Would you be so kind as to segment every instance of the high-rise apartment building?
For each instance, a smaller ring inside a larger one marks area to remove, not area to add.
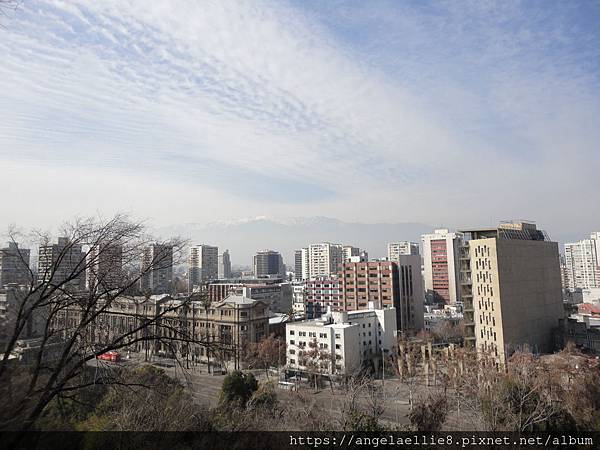
[[[85,267],[86,263],[85,259],[85,255],[80,244],[76,244],[72,242],[66,237],[59,237],[56,244],[44,244],[39,246],[38,265],[38,281],[43,282],[47,282],[54,285],[66,284],[71,288],[77,290],[81,290],[85,288]]]
[[[328,277],[318,277],[305,281],[304,286],[304,301],[306,308],[306,317],[310,319],[319,317],[330,308],[333,311],[343,311],[344,309],[341,300],[340,282],[337,275],[333,275]]]
[[[461,283],[468,342],[476,344],[478,350],[494,357],[502,364],[515,350],[528,346],[533,352],[547,352],[552,350],[552,332],[564,315],[558,249],[558,243],[550,241],[547,235],[530,222],[503,223],[496,228],[463,230],[464,244],[461,250]]]
[[[578,242],[565,244],[565,277],[566,287],[572,289],[580,288],[585,289],[600,287],[600,253],[600,233],[593,233],[589,239],[585,239]]]
[[[140,287],[142,292],[150,292],[153,294],[171,294],[173,283],[173,246],[166,244],[154,244],[145,248],[142,260],[142,275],[140,281]]]
[[[121,245],[109,244],[104,245],[100,244],[88,251],[87,260],[87,288],[90,290],[98,289],[100,292],[112,290],[123,286],[124,275],[123,268],[123,249]]]
[[[407,241],[401,241],[397,242],[388,244],[388,261],[397,261],[400,255],[419,255],[419,244]]]
[[[436,229],[433,234],[422,235],[424,272],[423,273],[425,289],[428,293],[433,295],[433,298],[448,303],[455,303],[460,300],[459,273],[459,251],[463,236],[459,233],[452,233],[447,229]]]
[[[306,280],[310,279],[310,264],[309,251],[308,247],[306,248],[302,248],[301,251],[302,264],[301,268],[302,274],[302,280]]]
[[[218,278],[219,262],[218,247],[202,244],[193,246],[190,249],[189,262],[189,287],[190,291],[209,281],[214,280]]]
[[[231,278],[231,262],[229,252],[227,249],[223,253],[218,255],[218,279],[227,279]]]
[[[361,250],[360,252],[360,248],[348,245],[342,246],[343,261],[350,261],[351,257],[358,256],[360,256]]]
[[[346,311],[352,311],[368,308],[371,301],[376,309],[396,307],[396,319],[398,330],[404,332],[414,332],[423,328],[423,308],[424,296],[420,273],[420,257],[416,255],[402,255],[399,262],[381,261],[347,262],[343,264],[339,277],[342,309]]]
[[[294,255],[294,276],[295,280],[301,280],[302,278],[302,263],[303,261],[302,256],[303,254],[302,250],[295,250]]]
[[[266,250],[264,251],[260,251],[254,256],[253,263],[254,273],[256,277],[285,277],[285,266],[281,255],[279,252],[271,250]]]
[[[0,289],[10,284],[25,285],[29,285],[32,280],[31,272],[29,267],[30,259],[30,250],[19,248],[17,243],[13,242],[9,242],[7,247],[0,250]]]
[[[342,245],[329,243],[325,242],[326,243],[312,244],[308,247],[308,270],[310,278],[321,277],[326,277],[338,272],[344,260],[344,253]]]

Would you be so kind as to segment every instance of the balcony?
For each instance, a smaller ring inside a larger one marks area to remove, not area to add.
[[[459,251],[459,258],[464,261],[466,260],[470,260],[469,247],[467,246],[463,247],[461,247]]]

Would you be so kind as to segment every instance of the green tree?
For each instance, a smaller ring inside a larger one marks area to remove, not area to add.
[[[220,396],[221,403],[226,403],[228,404],[236,402],[242,405],[246,405],[254,393],[258,388],[258,382],[252,373],[244,373],[240,371],[234,371],[224,378]]]

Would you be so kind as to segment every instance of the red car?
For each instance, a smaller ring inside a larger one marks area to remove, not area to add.
[[[119,362],[121,358],[119,352],[115,351],[109,351],[107,352],[102,354],[97,357],[97,359],[105,361],[115,362]]]

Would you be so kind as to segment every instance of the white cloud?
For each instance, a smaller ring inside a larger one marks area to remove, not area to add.
[[[89,209],[90,203],[107,210],[127,203],[118,189],[89,181],[104,178],[113,183],[134,179],[145,181],[128,185],[127,198],[141,199],[132,205],[141,216],[159,215],[160,223],[264,215],[334,215],[348,220],[444,222],[457,225],[522,216],[559,223],[557,202],[583,208],[587,203],[578,200],[583,189],[600,189],[594,164],[600,161],[591,149],[600,137],[593,124],[599,111],[598,95],[592,93],[598,76],[580,65],[575,56],[559,57],[570,69],[552,66],[551,44],[541,41],[539,23],[528,23],[522,8],[512,3],[441,4],[441,14],[403,4],[397,12],[384,3],[366,3],[360,10],[332,5],[327,24],[319,14],[279,3],[214,1],[208,2],[73,1],[43,0],[24,4],[3,32],[0,51],[5,56],[0,67],[0,109],[7,118],[0,127],[0,164],[16,166],[57,199],[68,195],[68,186],[55,179],[69,179],[75,169],[97,175],[73,178],[88,202],[65,202],[53,215],[71,215]],[[30,190],[8,200],[15,215],[8,221],[35,220],[24,205],[38,200]],[[147,194],[144,183],[160,187],[160,199],[170,203],[168,220]],[[566,26],[555,28],[545,40],[569,45],[575,38]],[[575,164],[583,176],[564,184],[565,161]],[[338,28],[345,26],[367,37],[341,37]],[[587,212],[587,227],[600,220],[598,210]],[[195,202],[211,207],[194,209]]]

